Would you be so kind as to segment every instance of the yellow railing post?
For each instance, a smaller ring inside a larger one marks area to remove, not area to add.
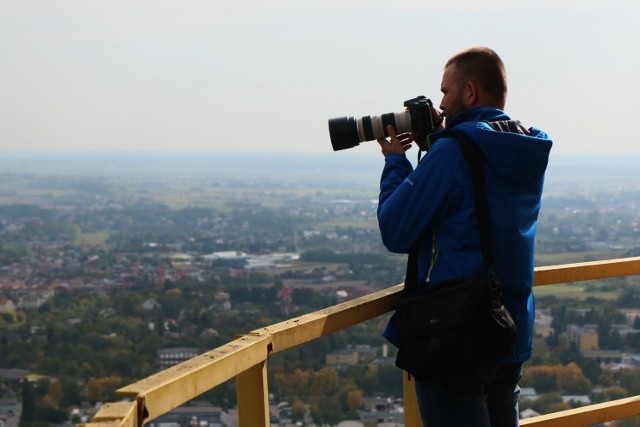
[[[404,408],[404,421],[405,426],[422,427],[422,423],[419,411],[416,394],[415,385],[415,380],[409,377],[408,373],[402,370],[403,378]]]
[[[270,423],[268,392],[266,362],[262,362],[237,376],[238,413],[240,426],[254,426],[258,427],[262,426],[269,427]]]

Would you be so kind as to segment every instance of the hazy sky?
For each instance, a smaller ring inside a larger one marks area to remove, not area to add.
[[[183,0],[0,0],[0,151],[97,151],[298,152],[331,152],[326,119],[346,115],[359,116],[403,110],[402,101],[423,93],[439,104],[442,65],[453,53],[472,45],[485,45],[493,48],[503,57],[509,76],[510,91],[506,110],[515,118],[548,131],[555,141],[555,152],[640,152],[635,124],[640,120],[636,101],[640,93],[640,5],[639,1],[541,0],[478,1],[372,0]],[[374,141],[353,150],[378,151]]]

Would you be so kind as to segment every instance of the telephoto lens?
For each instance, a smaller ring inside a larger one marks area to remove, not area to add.
[[[398,134],[412,131],[411,114],[408,110],[400,113],[388,113],[377,116],[365,116],[358,119],[348,116],[329,119],[329,129],[331,142],[334,150],[335,151],[351,148],[357,146],[362,142],[377,140],[388,136],[387,125],[393,125]]]

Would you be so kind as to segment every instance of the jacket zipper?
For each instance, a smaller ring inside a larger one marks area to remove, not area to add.
[[[431,259],[426,280],[427,283],[430,282],[430,276],[432,271],[435,266],[436,261],[438,256],[438,249],[435,236],[435,232],[432,236],[432,242]]]

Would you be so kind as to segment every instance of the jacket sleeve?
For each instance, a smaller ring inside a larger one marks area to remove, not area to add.
[[[420,239],[445,213],[450,199],[450,194],[457,184],[456,179],[462,155],[457,143],[452,138],[442,138],[429,151],[413,172],[410,162],[403,155],[387,155],[381,179],[379,202],[377,211],[379,226],[383,243],[391,252],[408,253],[414,243]]]

